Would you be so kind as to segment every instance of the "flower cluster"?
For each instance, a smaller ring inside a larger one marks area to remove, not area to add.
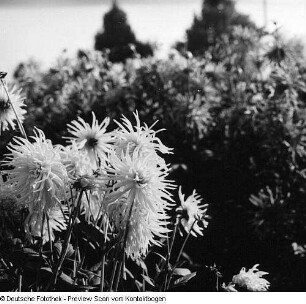
[[[166,179],[170,170],[160,154],[171,153],[170,149],[163,145],[152,128],[141,124],[137,111],[134,115],[136,122],[135,127],[126,117],[122,117],[122,122],[116,122],[119,128],[112,132],[105,131],[110,121],[107,117],[100,124],[92,112],[93,121],[91,126],[80,117],[68,125],[68,131],[74,136],[69,138],[70,144],[66,147],[58,145],[54,147],[41,130],[36,129],[30,140],[17,137],[8,147],[11,152],[3,163],[13,169],[7,170],[9,181],[13,188],[19,204],[28,207],[29,213],[25,222],[25,232],[32,237],[41,237],[44,243],[48,240],[54,241],[54,231],[61,231],[67,229],[67,220],[64,215],[63,209],[72,205],[76,206],[76,201],[80,198],[80,214],[84,216],[86,221],[96,223],[101,219],[109,221],[127,255],[133,259],[138,259],[144,256],[151,244],[159,245],[159,237],[166,237],[168,220],[167,209],[171,208],[172,200],[169,190],[174,188],[173,183]],[[79,190],[85,192],[83,196],[78,195]]]

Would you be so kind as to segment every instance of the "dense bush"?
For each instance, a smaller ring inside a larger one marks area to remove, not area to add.
[[[273,290],[305,290],[305,252],[306,218],[305,131],[306,73],[305,64],[299,45],[293,41],[284,42],[278,34],[262,34],[255,30],[236,26],[230,34],[221,36],[201,57],[183,56],[174,50],[166,60],[148,59],[135,59],[119,64],[111,64],[105,55],[98,52],[80,51],[75,59],[60,57],[58,63],[47,71],[41,72],[38,66],[31,62],[22,64],[15,74],[16,83],[22,87],[27,99],[28,114],[24,126],[30,131],[34,125],[44,130],[47,137],[55,143],[63,144],[62,139],[66,135],[66,124],[79,115],[88,120],[93,110],[98,117],[117,119],[123,114],[130,119],[133,111],[138,110],[139,117],[149,125],[158,120],[158,128],[164,128],[168,131],[159,133],[162,142],[174,149],[175,154],[164,157],[172,163],[172,176],[189,193],[195,187],[210,205],[211,222],[200,245],[193,240],[188,244],[191,254],[192,265],[202,265],[198,273],[199,278],[188,285],[190,290],[211,290],[216,280],[203,265],[211,265],[211,269],[224,272],[225,281],[243,265],[259,263],[269,272]],[[2,145],[2,154],[6,151]]]

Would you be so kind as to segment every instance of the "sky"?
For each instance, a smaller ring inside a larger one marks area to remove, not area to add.
[[[79,49],[93,49],[94,36],[102,27],[102,16],[109,10],[111,0],[0,0],[0,69],[12,72],[18,63],[32,57],[47,66],[53,63],[63,49],[67,49],[72,56]],[[195,13],[200,15],[202,0],[117,0],[126,13],[131,26],[139,40],[157,42],[160,47],[160,54],[167,54],[169,49],[176,41],[184,39],[186,29],[190,27]],[[267,0],[268,27],[273,30],[273,23],[275,20],[288,37],[296,36],[306,42],[306,0]],[[263,6],[263,0],[236,0],[236,8],[243,13],[248,14],[261,27],[264,21]]]

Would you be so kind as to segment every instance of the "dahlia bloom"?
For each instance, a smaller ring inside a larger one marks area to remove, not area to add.
[[[19,204],[28,206],[31,214],[34,209],[47,212],[61,202],[65,197],[65,193],[66,183],[68,179],[66,168],[62,163],[58,148],[52,146],[51,141],[46,139],[44,134],[40,129],[35,129],[35,136],[30,137],[35,141],[32,143],[26,139],[15,137],[13,142],[9,144],[8,148],[11,152],[4,162],[7,166],[12,166],[13,168],[7,171],[9,177],[9,181],[13,186]]]
[[[235,284],[231,282],[227,285],[224,283],[222,284],[222,288],[224,291],[231,292],[238,292],[235,287]]]
[[[71,142],[73,144],[66,147],[60,146],[60,154],[62,162],[66,168],[68,175],[68,176],[70,180],[74,180],[79,177],[83,175],[90,175],[95,170],[95,166],[93,166],[87,154],[83,151],[78,150],[77,146],[75,142]]]
[[[128,237],[126,249],[127,255],[135,259],[146,253],[150,243],[159,243],[153,239],[156,236],[165,236],[166,229],[165,227],[168,222],[168,217],[166,214],[166,209],[170,208],[172,200],[168,190],[174,188],[170,181],[166,180],[169,169],[157,167],[151,158],[151,153],[144,157],[139,157],[139,148],[136,148],[131,155],[128,150],[119,157],[116,153],[112,153],[110,157],[111,166],[107,170],[108,174],[107,179],[114,184],[112,188],[112,192],[107,195],[106,202],[111,211],[114,208],[119,208],[115,213],[110,211],[114,220],[114,213],[118,229],[119,227],[122,232],[128,229]]]
[[[197,234],[203,236],[203,227],[200,227],[199,225],[200,221],[206,229],[208,222],[205,220],[209,217],[206,214],[208,204],[201,205],[202,199],[197,193],[195,189],[192,194],[186,199],[182,192],[181,185],[179,188],[179,197],[181,206],[176,209],[180,215],[180,221],[183,227],[187,233],[191,233],[196,238]]]
[[[137,111],[134,115],[136,121],[136,125],[134,127],[131,123],[124,115],[121,122],[115,121],[119,127],[114,133],[115,137],[115,141],[114,144],[116,153],[120,156],[122,152],[126,152],[133,153],[136,149],[139,153],[139,156],[145,156],[151,153],[151,160],[154,157],[158,164],[165,165],[163,159],[157,155],[157,151],[163,154],[167,153],[171,153],[171,149],[162,144],[161,140],[155,135],[159,132],[164,130],[163,129],[156,131],[152,130],[152,128],[156,123],[149,127],[145,124],[141,127],[139,116]]]
[[[114,201],[125,193],[133,194],[136,201],[139,201],[144,208],[151,209],[160,212],[164,207],[169,208],[169,202],[172,201],[171,195],[168,191],[169,189],[173,189],[174,187],[170,181],[166,179],[169,169],[167,168],[160,168],[152,161],[151,154],[149,154],[144,157],[139,157],[139,152],[136,148],[132,154],[127,151],[119,158],[117,154],[112,153],[109,158],[111,165],[105,169],[108,173],[106,179],[111,182],[116,181],[113,187],[113,192],[108,195],[108,202]]]
[[[99,124],[94,113],[92,111],[93,120],[91,126],[79,117],[77,121],[75,120],[68,124],[68,132],[75,137],[68,137],[71,141],[75,141],[79,150],[86,152],[93,164],[97,164],[102,161],[103,162],[107,159],[107,155],[110,151],[112,146],[111,144],[112,140],[112,133],[106,133],[106,129],[109,124],[110,120],[108,117],[103,120],[101,124]]]
[[[49,240],[54,241],[55,236],[53,231],[64,231],[67,227],[66,221],[63,212],[67,211],[67,208],[63,206],[61,209],[58,205],[48,210],[47,216],[43,220],[43,213],[36,209],[31,212],[27,217],[24,224],[25,228],[25,232],[29,239],[32,237],[42,237],[43,244],[49,241]],[[50,231],[50,236],[49,234]]]
[[[15,125],[16,117],[14,110],[15,109],[17,116],[21,123],[24,119],[24,116],[26,112],[27,111],[21,107],[25,106],[24,101],[21,97],[20,94],[20,90],[16,90],[14,87],[13,89],[8,91],[9,93],[11,104],[9,101],[6,93],[4,88],[1,84],[0,87],[0,133],[1,135],[1,130],[5,131],[5,130],[9,129],[9,125],[12,129],[15,129]]]
[[[248,271],[243,267],[238,275],[234,275],[232,279],[232,282],[240,287],[245,288],[249,291],[267,291],[269,288],[270,284],[267,280],[262,278],[262,276],[268,274],[268,273],[263,271],[259,271],[257,268],[260,264],[256,264],[250,269]]]
[[[154,245],[160,246],[160,243],[156,237],[164,237],[168,231],[166,227],[167,217],[143,208],[141,206],[139,201],[134,201],[133,205],[130,203],[127,195],[123,195],[116,203],[109,205],[108,212],[110,219],[114,226],[115,230],[121,233],[121,241],[123,240],[126,229],[128,229],[125,247],[125,252],[127,256],[134,260],[138,260],[147,254],[149,246]],[[132,212],[128,212],[133,208]]]

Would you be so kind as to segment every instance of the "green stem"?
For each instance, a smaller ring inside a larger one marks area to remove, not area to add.
[[[117,276],[115,282],[114,290],[116,293],[119,285],[119,283],[122,273],[123,260],[122,259],[119,263],[118,271],[117,272]]]
[[[166,259],[166,260],[167,261],[163,260],[161,265],[159,274],[155,277],[155,281],[158,277],[160,273],[161,274],[166,264],[168,268],[169,271],[170,265],[170,260],[171,254],[173,247],[176,236],[179,223],[180,220],[177,216],[174,229],[171,240],[170,245],[168,245],[168,251]],[[164,283],[166,282],[167,278],[168,275],[166,275]],[[163,285],[164,285],[163,283],[160,288],[162,289]]]
[[[22,278],[23,280],[22,275],[22,271],[20,268],[18,271],[18,291],[21,292],[22,290]]]
[[[42,266],[43,262],[42,252],[43,246],[43,239],[44,233],[43,235],[44,229],[44,227],[46,216],[45,212],[43,210],[43,215],[41,227],[41,231],[39,246],[39,265],[40,263],[39,269]],[[36,278],[36,290],[39,291],[38,288],[38,284],[40,280],[40,271],[37,271]]]
[[[117,267],[118,263],[118,262],[116,259],[111,276],[109,291],[111,292],[112,290],[114,280]]]
[[[54,271],[51,280],[48,284],[46,288],[46,292],[50,288],[52,289],[56,283],[58,275],[64,261],[65,257],[67,253],[68,247],[70,240],[73,228],[80,209],[81,201],[84,190],[82,189],[80,192],[78,200],[77,205],[74,210],[73,214],[69,223],[69,227],[68,227],[64,242],[63,247],[61,251],[61,255]]]
[[[49,218],[48,214],[46,214],[47,223],[48,233],[50,248],[50,258],[53,265],[53,248],[51,236],[51,231],[50,227]]]
[[[163,291],[166,291],[169,287],[173,273],[176,268],[182,254],[186,244],[190,236],[193,229],[194,225],[197,221],[198,220],[195,220],[192,225],[186,237],[185,238],[178,255],[175,263],[172,270],[171,270],[170,274],[169,279],[166,285],[166,289]]]
[[[119,282],[122,276],[122,268],[124,272],[125,249],[128,237],[130,223],[130,219],[132,214],[135,198],[135,192],[136,191],[132,190],[133,192],[131,196],[131,207],[130,205],[128,216],[126,225],[124,233],[123,243],[122,244],[121,251],[122,257],[119,266],[118,274],[116,278],[115,287],[115,291],[116,291],[119,284]]]
[[[105,267],[105,261],[107,252],[106,254],[105,251],[105,245],[107,237],[108,223],[108,219],[106,219],[104,223],[104,237],[102,251],[102,256],[100,276],[100,290],[102,293],[104,289],[104,285]]]
[[[104,288],[104,284],[105,268],[105,255],[103,252],[102,258],[102,262],[100,274],[100,292],[103,292]]]
[[[144,270],[145,269],[142,270],[143,274],[143,278],[142,287],[142,291],[145,292],[146,291],[145,288],[145,282],[146,282],[144,278],[145,273]]]

